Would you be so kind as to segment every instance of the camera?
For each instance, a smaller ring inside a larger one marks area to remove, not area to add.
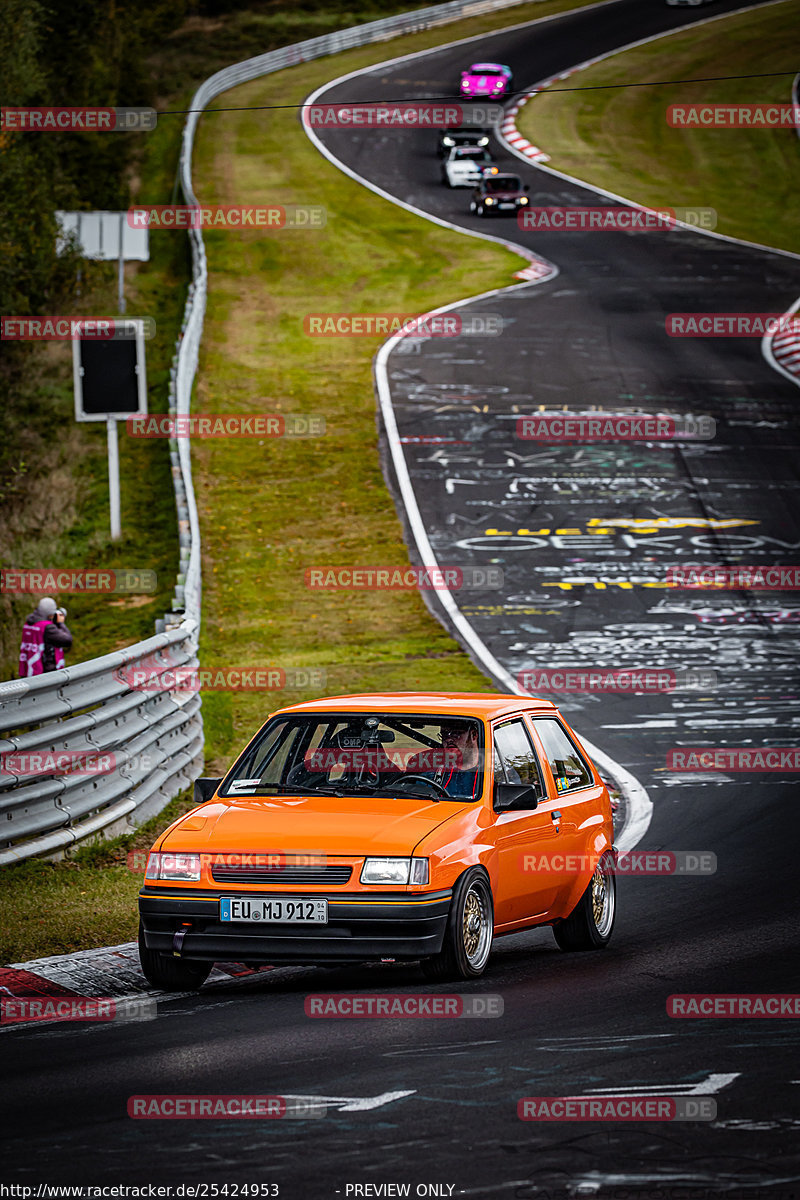
[[[52,618],[52,623],[58,623],[57,619],[59,616],[64,620],[66,619],[67,611],[66,607],[58,607],[55,611]]]

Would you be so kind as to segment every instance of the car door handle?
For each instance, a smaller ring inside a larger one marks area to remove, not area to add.
[[[552,812],[551,818],[554,823],[557,823],[562,819],[562,812],[557,810]]]

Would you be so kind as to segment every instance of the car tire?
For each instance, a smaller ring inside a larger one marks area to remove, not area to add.
[[[439,954],[421,961],[423,973],[430,981],[464,980],[477,978],[483,974],[491,949],[493,933],[493,900],[489,878],[482,868],[472,867],[460,877],[455,886],[442,948]]]
[[[591,951],[605,948],[611,939],[616,913],[616,879],[612,854],[607,853],[602,856],[584,893],[569,917],[553,926],[554,937],[561,950],[569,952]]]
[[[210,973],[213,963],[194,962],[188,961],[148,949],[145,944],[143,927],[140,922],[138,938],[139,958],[144,975],[153,986],[166,991],[183,991],[200,989]]]

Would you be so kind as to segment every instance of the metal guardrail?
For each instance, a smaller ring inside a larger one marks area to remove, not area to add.
[[[156,677],[176,667],[196,668],[201,606],[201,571],[199,525],[192,480],[189,438],[169,442],[178,519],[180,558],[172,612],[156,625],[162,632],[126,649],[30,679],[0,683],[0,763],[11,761],[12,770],[0,770],[0,866],[35,856],[57,854],[89,836],[114,833],[151,817],[202,772],[203,734],[199,695],[169,689],[145,691],[131,687],[128,672],[137,664]],[[197,204],[191,177],[192,146],[200,116],[211,100],[234,86],[300,63],[465,18],[519,5],[527,0],[450,0],[444,3],[370,22],[271,51],[219,71],[204,82],[194,95],[183,131],[179,170],[186,203]],[[201,230],[189,229],[193,269],[181,330],[170,372],[169,412],[180,416],[189,414],[207,297],[207,263]],[[106,756],[107,772],[86,774],[47,766],[63,755]],[[38,769],[13,770],[23,755],[40,756]]]
[[[60,853],[90,835],[124,829],[135,812],[137,824],[160,810],[178,792],[189,785],[202,768],[203,735],[199,695],[159,687],[158,678],[177,667],[196,668],[196,621],[185,620],[179,628],[157,635],[130,648],[32,678],[0,683],[0,865],[39,855]],[[147,676],[150,690],[132,685],[131,672],[136,667]],[[90,760],[88,767],[75,758]]]

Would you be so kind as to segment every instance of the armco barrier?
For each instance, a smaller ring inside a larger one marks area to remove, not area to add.
[[[202,769],[203,736],[199,696],[165,691],[131,689],[127,669],[146,657],[149,676],[180,665],[196,666],[196,621],[184,620],[179,628],[157,635],[130,648],[36,677],[0,683],[0,866],[37,855],[57,854],[92,834],[123,829],[135,813],[136,824],[159,811],[178,792],[189,785]],[[5,757],[36,754],[111,755],[114,769],[105,774],[14,773],[14,760]]]
[[[201,607],[200,543],[198,517],[192,482],[189,438],[169,442],[178,517],[180,561],[172,614],[157,624],[164,632],[124,650],[35,678],[0,683],[0,755],[31,751],[101,751],[115,754],[115,770],[105,775],[0,775],[0,865],[39,855],[57,854],[87,837],[137,824],[157,812],[202,771],[203,731],[199,696],[131,691],[121,671],[141,659],[155,655],[164,668],[195,664]],[[519,5],[527,0],[451,0],[445,3],[382,19],[271,51],[221,70],[205,81],[194,95],[184,127],[180,160],[180,178],[186,204],[197,204],[191,177],[192,147],[200,115],[214,97],[240,84],[306,61],[453,21]],[[191,228],[192,273],[182,326],[170,373],[169,412],[180,415],[189,414],[207,295],[207,264],[201,230]]]

